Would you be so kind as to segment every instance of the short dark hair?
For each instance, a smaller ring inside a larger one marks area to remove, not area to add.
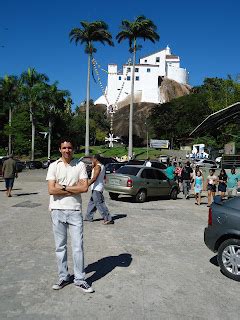
[[[74,143],[72,138],[70,137],[63,137],[59,139],[59,143],[58,144],[60,148],[61,146],[61,144],[65,142],[67,142],[71,143],[71,144],[74,149]]]
[[[102,158],[99,154],[95,154],[94,156],[93,154],[93,158],[100,162],[101,162],[101,158]]]

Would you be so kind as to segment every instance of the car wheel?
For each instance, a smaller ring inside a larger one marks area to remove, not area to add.
[[[112,200],[117,200],[119,195],[120,194],[116,193],[109,192],[109,195]]]
[[[139,191],[135,197],[135,201],[139,203],[141,203],[145,202],[147,198],[147,194],[145,190],[141,189],[143,190],[139,190]]]
[[[177,200],[178,192],[179,191],[175,188],[173,189],[172,190],[170,194],[170,199],[175,200]]]
[[[220,267],[223,274],[232,279],[238,281],[240,281],[240,240],[238,239],[228,239],[221,244],[218,250],[218,262]]]

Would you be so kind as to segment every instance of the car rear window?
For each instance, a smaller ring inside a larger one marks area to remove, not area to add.
[[[130,175],[136,176],[138,173],[140,169],[141,168],[139,168],[132,166],[124,166],[120,168],[115,172],[118,173]]]
[[[233,209],[240,210],[240,197],[234,197],[236,198],[232,198],[228,200],[225,203],[224,201],[224,206],[228,207]]]
[[[145,161],[146,160],[129,160],[127,164],[132,165],[144,165]]]
[[[164,163],[156,162],[151,162],[152,166],[152,167],[162,169],[166,169],[166,165],[162,164]]]

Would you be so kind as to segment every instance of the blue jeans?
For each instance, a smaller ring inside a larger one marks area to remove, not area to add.
[[[94,213],[96,212],[97,208],[99,212],[105,221],[111,221],[112,219],[112,218],[107,207],[105,203],[104,197],[102,192],[94,190],[93,189],[88,205],[86,217],[87,220],[92,221],[93,219]]]
[[[191,188],[191,181],[189,180],[183,180],[183,192],[185,197],[189,196],[189,192]]]
[[[72,251],[74,270],[74,283],[78,283],[84,281],[85,276],[84,267],[83,239],[83,220],[81,212],[77,210],[52,210],[51,214],[52,216],[52,223],[55,242],[56,250],[57,264],[58,268],[59,280],[64,280],[66,281],[70,279],[70,275],[68,271],[67,254],[67,231],[68,227],[71,237]]]

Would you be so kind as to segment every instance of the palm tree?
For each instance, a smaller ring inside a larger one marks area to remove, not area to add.
[[[12,154],[12,128],[11,130],[12,122],[12,114],[14,107],[16,107],[18,100],[18,82],[19,82],[16,76],[10,76],[6,75],[5,77],[0,80],[0,89],[2,93],[4,107],[8,109],[9,117],[8,123],[9,127],[8,142],[8,154]]]
[[[92,22],[80,21],[81,28],[76,28],[72,29],[69,35],[71,43],[74,40],[76,44],[80,43],[81,44],[85,43],[85,51],[88,55],[88,62],[87,85],[86,109],[86,124],[85,147],[85,155],[89,155],[89,111],[90,89],[90,67],[92,55],[94,53],[97,51],[93,44],[96,42],[100,42],[105,45],[106,42],[109,46],[113,46],[112,37],[108,30],[108,25],[103,21],[96,21]]]
[[[48,77],[44,74],[38,73],[34,68],[30,68],[25,72],[23,72],[20,78],[21,84],[21,89],[23,102],[29,107],[30,115],[30,119],[32,127],[31,150],[31,160],[34,160],[35,142],[35,121],[36,123],[35,114],[36,108],[40,106],[41,108],[43,105],[43,99],[45,91],[45,87],[47,80],[48,82]]]
[[[131,97],[129,119],[129,145],[128,154],[129,158],[132,158],[133,152],[133,115],[134,93],[134,83],[135,73],[136,55],[136,51],[141,48],[137,44],[137,39],[149,40],[154,43],[159,40],[159,36],[156,31],[157,27],[153,22],[142,15],[137,17],[133,22],[127,20],[123,20],[121,26],[121,31],[117,34],[116,38],[119,43],[124,40],[129,40],[129,51],[133,54],[131,88]]]

